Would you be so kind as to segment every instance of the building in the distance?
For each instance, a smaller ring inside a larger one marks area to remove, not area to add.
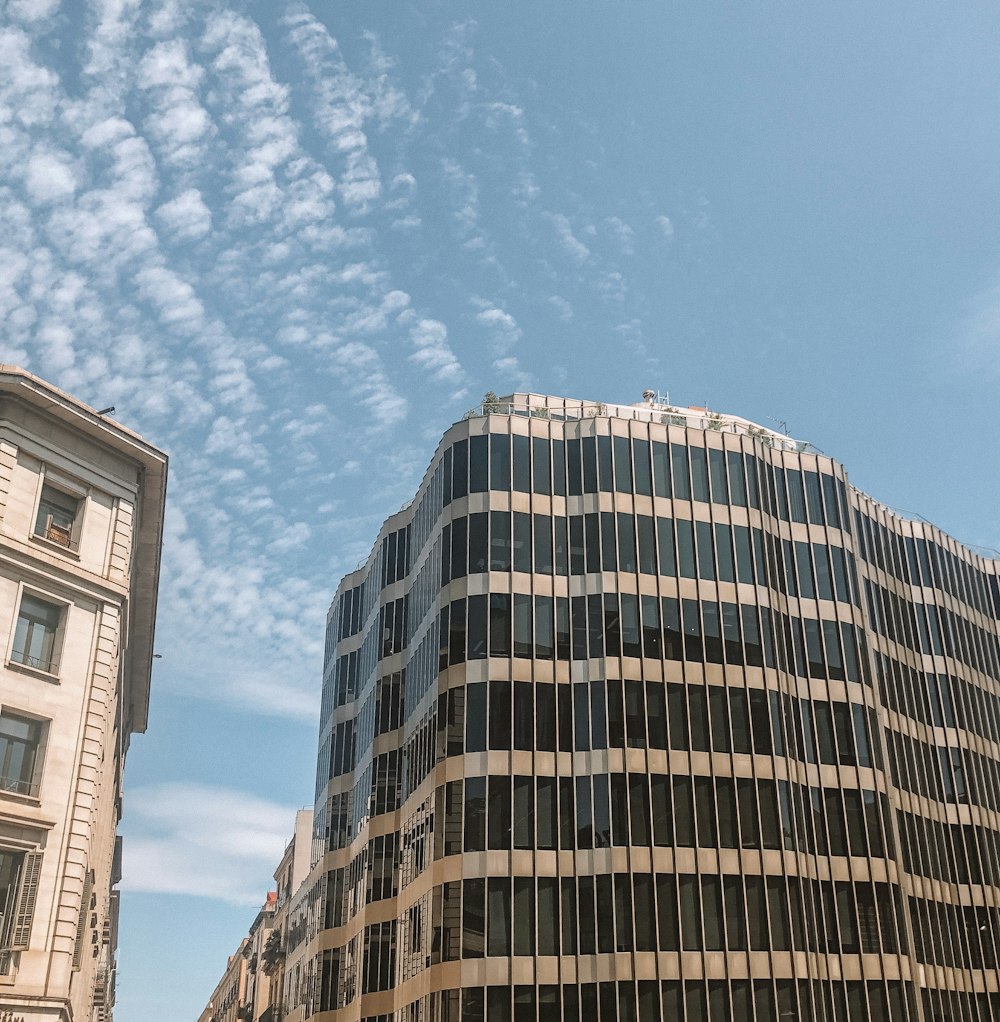
[[[0,1018],[22,1022],[107,1022],[113,1004],[121,848],[115,833],[121,810],[122,769],[132,734],[146,728],[167,468],[167,457],[136,434],[23,370],[0,364],[0,680]]]
[[[288,1014],[284,993],[286,986],[297,990],[301,975],[301,946],[320,929],[315,923],[310,933],[303,923],[309,906],[315,910],[319,899],[319,891],[310,892],[303,883],[309,873],[313,814],[312,809],[301,809],[296,814],[294,832],[274,873],[276,890],[268,893],[262,906],[235,954],[228,957],[225,971],[199,1018],[199,1022],[281,1022]],[[285,977],[290,972],[294,980]]]
[[[739,418],[657,403],[618,406],[519,394],[492,400],[447,431],[411,504],[387,520],[365,564],[342,581],[329,614],[317,778],[314,866],[306,887],[319,893],[321,930],[305,947],[301,992],[287,1017],[339,1022],[660,1022],[801,1022],[985,1020],[1000,1017],[1000,567],[925,523],[906,519],[849,485],[843,467],[808,446]]]

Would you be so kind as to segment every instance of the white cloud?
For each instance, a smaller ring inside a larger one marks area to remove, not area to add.
[[[498,353],[505,354],[522,339],[522,331],[514,317],[503,309],[488,302],[479,299],[473,302],[481,308],[476,317],[476,321],[489,330],[494,348]]]
[[[631,227],[618,217],[611,217],[604,220],[604,225],[610,235],[617,243],[625,255],[633,255],[635,250],[635,233]]]
[[[189,188],[173,199],[160,206],[156,211],[156,217],[170,233],[179,239],[189,240],[203,237],[211,230],[212,222],[211,212],[197,188]]]
[[[665,215],[660,215],[654,218],[654,223],[668,240],[673,238],[674,234],[674,226],[670,218]]]
[[[573,309],[569,302],[561,296],[557,295],[553,295],[548,298],[549,304],[556,310],[557,314],[561,320],[566,321],[570,320],[573,316]]]
[[[420,319],[410,331],[410,337],[415,349],[409,359],[429,373],[433,379],[445,382],[456,383],[462,380],[464,373],[447,340],[447,330],[446,325],[436,320]]]
[[[294,830],[295,808],[255,796],[245,791],[194,783],[176,782],[127,791],[129,835],[125,845],[122,888],[129,891],[191,895],[251,907],[259,905],[273,883],[271,874]]]
[[[30,23],[35,23],[51,18],[59,8],[59,0],[8,0],[7,13],[12,19]]]
[[[585,245],[574,235],[569,219],[564,214],[544,213],[543,216],[550,222],[554,229],[558,240],[565,251],[578,263],[584,263],[590,256],[590,249]]]
[[[25,174],[25,186],[32,199],[40,203],[48,203],[65,198],[73,194],[77,188],[77,180],[70,161],[66,154],[49,151],[37,152],[29,159]]]

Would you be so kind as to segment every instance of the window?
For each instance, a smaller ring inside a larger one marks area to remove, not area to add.
[[[32,796],[37,796],[41,761],[41,750],[45,729],[45,722],[4,711],[0,716],[0,791]]]
[[[46,483],[42,488],[34,530],[35,535],[68,548],[75,545],[74,527],[79,516],[80,500]]]
[[[15,632],[11,658],[15,662],[47,672],[53,672],[55,665],[56,637],[62,614],[62,608],[25,592],[22,596]]]
[[[37,851],[21,852],[0,848],[0,904],[3,908],[3,914],[0,918],[0,975],[6,975],[10,968],[10,952],[24,949],[28,946],[41,866],[42,853]]]

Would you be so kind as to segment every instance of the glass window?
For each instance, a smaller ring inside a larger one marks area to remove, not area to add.
[[[708,452],[712,502],[720,504],[728,504],[729,500],[725,461],[725,454],[721,449],[709,448]]]
[[[48,672],[55,671],[56,638],[62,614],[61,607],[26,593],[22,595],[11,655],[12,661]]]
[[[469,443],[470,466],[469,471],[469,491],[473,493],[478,492],[485,492],[488,488],[488,455],[489,439],[488,435],[470,436]]]
[[[530,659],[533,654],[532,615],[532,597],[528,595],[515,593],[513,597],[513,615],[514,633],[513,652],[515,657],[526,658]]]
[[[553,660],[555,651],[554,646],[553,621],[553,597],[536,596],[535,601],[535,655],[538,659]]]
[[[643,495],[652,495],[652,488],[649,441],[633,438],[632,444],[635,478],[635,493]]]
[[[530,443],[528,437],[514,434],[512,438],[512,459],[513,491],[529,493],[531,489],[530,456]]]
[[[556,795],[556,777],[537,777],[536,809],[537,819],[537,847],[541,849],[555,849],[557,845],[557,831],[558,825]]]
[[[671,497],[671,487],[669,453],[668,444],[658,441],[652,441],[652,457],[654,488],[655,495],[661,497]]]
[[[671,800],[671,794],[669,784],[669,779],[666,775],[654,774],[649,777],[650,783],[653,840],[655,845],[661,847],[670,847],[673,843],[673,830]]]
[[[552,458],[553,494],[561,496],[566,494],[565,444],[563,440],[552,440]]]
[[[630,457],[630,442],[628,437],[615,435],[613,439],[615,476],[615,488],[618,492],[629,493],[633,491],[631,462]]]
[[[481,878],[468,878],[463,881],[462,909],[463,918],[462,956],[468,958],[483,958],[485,947],[485,880]]]
[[[676,519],[679,568],[681,577],[693,578],[697,577],[695,562],[695,557],[693,531],[693,525],[691,521],[686,519]]]
[[[620,512],[617,515],[618,537],[618,570],[625,572],[637,572],[636,545],[633,515]]]
[[[673,523],[673,519],[658,517],[656,521],[656,527],[659,556],[659,572],[661,576],[672,577],[677,576],[675,553],[675,547]]]
[[[737,575],[739,582],[752,584],[754,580],[752,556],[750,542],[750,533],[747,527],[737,525],[733,527],[736,551]]]
[[[600,492],[613,492],[612,448],[611,437],[606,435],[596,437],[599,485]]]
[[[684,950],[702,950],[702,933],[701,924],[702,916],[699,878],[695,875],[683,874],[678,877],[679,884],[681,927]],[[704,1015],[694,1017],[704,1018]]]
[[[718,576],[720,581],[732,582],[736,581],[731,535],[729,526],[718,522],[714,527],[717,548]]]
[[[687,455],[687,447],[682,445],[670,444],[671,471],[673,486],[673,498],[687,500],[691,498],[691,486]]]
[[[709,482],[707,456],[705,448],[695,445],[688,447],[690,456],[693,500],[704,502],[709,502]]]
[[[556,743],[555,686],[551,684],[539,683],[535,685],[535,726],[536,736],[535,747],[540,751],[555,751]]]
[[[480,752],[486,750],[486,683],[474,683],[466,686],[466,723],[465,748],[467,752]]]
[[[640,657],[642,653],[638,615],[639,609],[638,598],[635,594],[621,593],[621,623],[622,655],[629,657]]]
[[[511,516],[509,512],[501,511],[491,511],[490,516],[491,535],[490,540],[490,570],[511,571],[512,564]]]
[[[64,547],[68,548],[74,545],[74,528],[79,512],[80,500],[46,483],[43,485],[34,528],[34,534]]]
[[[528,573],[532,572],[532,519],[529,513],[513,512],[513,570]]]
[[[535,955],[535,883],[533,877],[514,877],[513,881],[514,909],[514,932],[513,954],[518,955]]]
[[[481,573],[489,570],[489,557],[488,514],[484,512],[470,515],[468,521],[469,545],[469,573]]]
[[[488,724],[490,749],[499,750],[510,750],[512,737],[511,726],[512,695],[510,681],[489,681],[489,711]],[[497,597],[491,596],[491,600]]]
[[[486,846],[486,777],[466,777],[465,784],[465,802],[464,851],[484,851]]]
[[[729,485],[732,504],[743,507],[747,505],[745,476],[744,471],[744,462],[739,451],[727,451],[727,458],[729,473]]]
[[[513,847],[520,849],[529,849],[533,847],[535,834],[534,793],[534,779],[529,776],[515,776],[513,780]]]
[[[41,759],[40,752],[45,731],[44,722],[4,710],[0,715],[0,790],[34,797],[38,794]]]
[[[670,660],[683,660],[679,611],[680,607],[678,599],[671,597],[661,597],[661,605],[663,632],[663,657]]]
[[[487,844],[489,849],[505,850],[511,848],[512,816],[511,784],[509,776],[490,776],[488,780],[488,821]]]
[[[513,743],[514,749],[532,751],[534,743],[533,685],[529,682],[514,682],[514,720]]]
[[[654,519],[650,516],[638,515],[636,520],[638,535],[638,553],[639,571],[644,574],[657,575],[655,534]]]
[[[559,898],[558,877],[538,877],[538,955],[559,955]],[[558,987],[554,992],[558,997]]]
[[[573,496],[582,494],[581,440],[571,438],[566,441],[566,448],[567,494]]]
[[[556,574],[566,576],[569,572],[569,553],[568,520],[564,517],[558,516],[554,518],[555,534],[555,546],[554,550],[555,570]]]
[[[489,877],[487,881],[488,903],[488,926],[487,947],[489,956],[509,956],[511,947],[511,879],[507,877]],[[499,987],[489,987],[491,998],[489,1018],[493,1018],[492,994]],[[503,987],[503,991],[509,998],[509,990]]]
[[[745,688],[728,687],[729,709],[732,725],[733,751],[742,754],[748,754],[752,752],[748,697]]]
[[[655,877],[658,927],[659,950],[672,951],[679,949],[679,921],[677,905],[676,878],[674,874],[658,873]]]
[[[534,538],[534,569],[536,573],[545,574],[552,574],[553,567],[552,518],[546,515],[536,514],[533,516]]]
[[[509,491],[511,487],[511,466],[510,437],[506,434],[490,433],[490,486],[492,490]]]
[[[674,775],[672,779],[673,808],[676,838],[677,845],[687,847],[696,847],[693,794],[691,778]]]
[[[548,439],[536,437],[532,439],[532,489],[535,494],[551,494],[550,457],[550,447]]]
[[[466,496],[468,489],[468,440],[458,440],[454,445],[453,464],[453,479],[452,498],[456,499]]]
[[[713,530],[711,522],[698,521],[695,523],[697,540],[697,556],[699,569],[698,574],[701,579],[714,580],[716,575],[715,570],[715,560],[712,539]]]
[[[632,845],[649,846],[651,842],[650,811],[649,806],[648,775],[629,773],[629,797]]]
[[[597,456],[596,439],[592,436],[582,438],[583,493],[598,493],[597,478]]]

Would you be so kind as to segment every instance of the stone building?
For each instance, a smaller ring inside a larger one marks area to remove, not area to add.
[[[135,433],[21,369],[0,364],[0,706],[0,1013],[25,1022],[107,1022],[113,1004],[121,848],[115,832],[121,812],[122,770],[132,734],[146,729],[167,468],[166,456]]]

